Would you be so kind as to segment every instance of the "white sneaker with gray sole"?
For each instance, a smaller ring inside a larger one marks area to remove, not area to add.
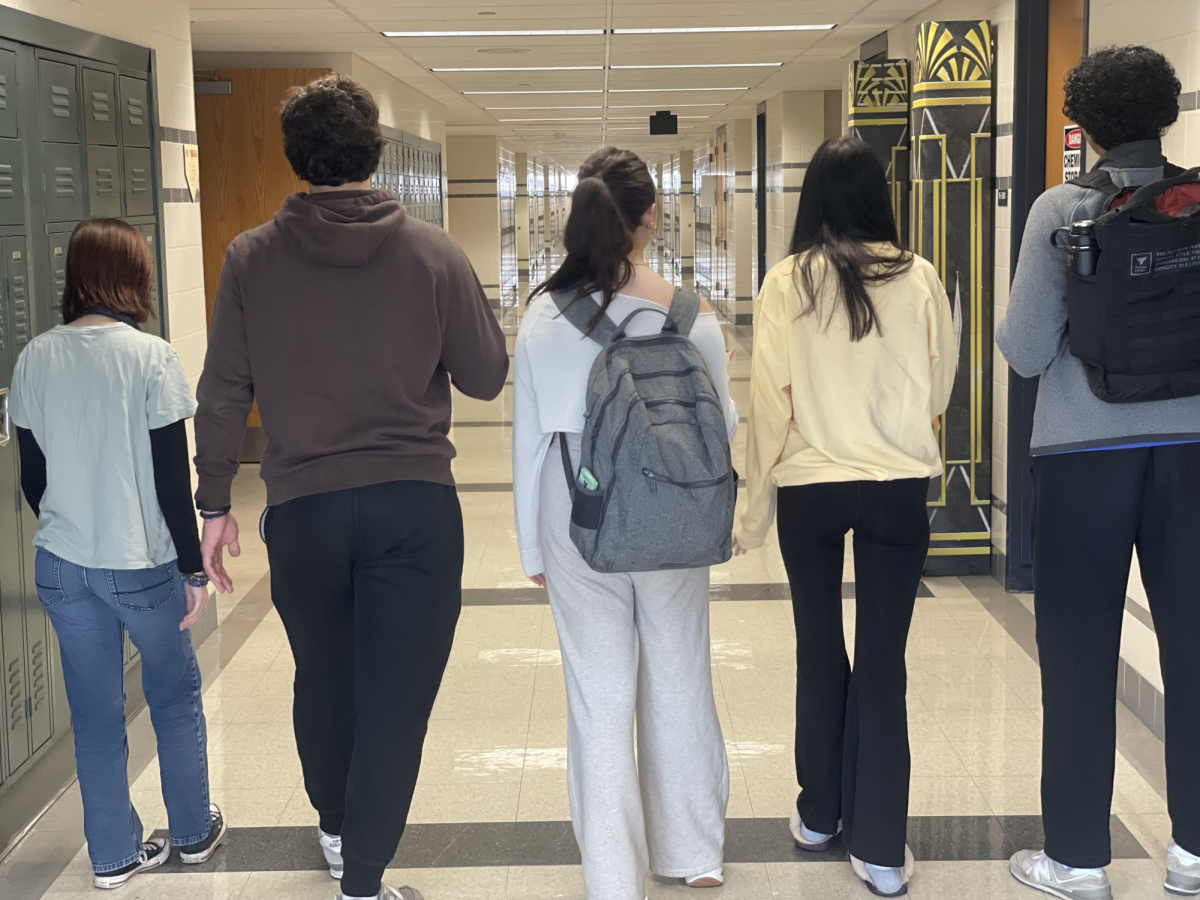
[[[318,827],[319,842],[325,858],[329,866],[329,875],[336,880],[341,880],[344,868],[342,856],[342,839],[340,835],[331,835],[326,833]]]
[[[1187,896],[1200,895],[1200,856],[1192,854],[1180,847],[1172,838],[1169,845],[1167,859],[1167,876],[1164,886],[1166,890],[1172,893]]]
[[[1113,896],[1109,879],[1102,869],[1076,869],[1065,866],[1048,857],[1044,851],[1021,850],[1010,859],[1010,871],[1014,878],[1027,886],[1065,900],[1112,900]]]
[[[397,888],[383,883],[380,893],[373,900],[424,900],[422,894],[412,887],[404,886]],[[344,896],[340,893],[336,896],[336,900],[344,900]]]
[[[169,858],[171,850],[170,841],[154,839],[143,842],[139,851],[139,858],[134,862],[120,869],[104,873],[95,873],[93,883],[96,888],[108,890],[121,887],[137,874],[162,866]]]

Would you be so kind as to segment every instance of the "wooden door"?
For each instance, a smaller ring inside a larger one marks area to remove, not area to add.
[[[1049,188],[1063,183],[1064,130],[1071,122],[1062,111],[1064,103],[1064,82],[1067,75],[1078,63],[1085,53],[1085,24],[1086,0],[1050,0],[1047,67],[1047,109],[1045,187]]]
[[[221,269],[229,243],[240,233],[269,221],[289,194],[305,190],[307,185],[295,176],[283,152],[278,110],[290,89],[331,73],[330,68],[296,68],[288,69],[218,69],[195,73],[197,81],[229,82],[230,94],[198,94],[195,99],[200,166],[200,183],[204,273],[207,314],[210,322]],[[262,427],[256,407],[250,414],[249,427]]]

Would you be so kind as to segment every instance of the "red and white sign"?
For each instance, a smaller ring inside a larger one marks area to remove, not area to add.
[[[1067,182],[1077,177],[1082,173],[1084,138],[1082,129],[1077,125],[1067,125],[1064,129],[1063,182]]]

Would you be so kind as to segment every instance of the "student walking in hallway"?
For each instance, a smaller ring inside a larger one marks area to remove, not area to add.
[[[1015,371],[1026,377],[1040,377],[1031,440],[1034,479],[1033,566],[1043,713],[1041,802],[1045,831],[1044,849],[1019,851],[1011,860],[1011,874],[1024,884],[1066,900],[1108,900],[1114,895],[1105,869],[1113,859],[1110,829],[1118,733],[1115,702],[1130,571],[1135,548],[1156,632],[1165,698],[1166,795],[1170,820],[1166,887],[1177,894],[1200,895],[1200,608],[1200,397],[1176,390],[1171,398],[1141,402],[1107,402],[1094,392],[1093,373],[1074,353],[1068,331],[1086,333],[1068,307],[1068,256],[1050,245],[1058,228],[1101,218],[1112,205],[1124,205],[1138,189],[1177,174],[1163,155],[1162,135],[1179,118],[1181,85],[1170,62],[1154,49],[1133,46],[1104,49],[1085,58],[1066,78],[1066,113],[1080,125],[1100,159],[1084,181],[1057,186],[1038,197],[1029,214],[1006,317],[997,327],[996,342]],[[1196,273],[1174,298],[1166,295],[1170,266],[1131,276],[1129,258],[1115,241],[1092,280],[1127,304],[1138,302],[1138,316],[1102,325],[1128,359],[1153,361],[1154,376],[1120,375],[1112,380],[1130,392],[1169,375],[1196,383]],[[1193,183],[1174,189],[1188,207],[1200,197],[1200,188]],[[1174,242],[1190,212],[1182,209],[1178,224],[1168,221]]]
[[[665,329],[685,335],[702,358],[708,405],[722,442],[737,429],[737,410],[729,396],[724,339],[714,312],[694,295],[677,292],[642,261],[655,223],[655,187],[645,164],[632,152],[609,148],[592,155],[581,169],[565,234],[566,260],[529,302],[517,339],[514,380],[513,479],[518,543],[525,574],[548,591],[561,648],[568,706],[567,777],[572,822],[581,853],[586,894],[594,900],[644,900],[648,872],[681,879],[691,886],[716,886],[723,882],[724,819],[729,793],[729,770],[710,677],[708,567],[636,572],[595,571],[571,538],[573,471],[593,492],[600,486],[580,461],[590,371],[602,352],[612,353],[621,335],[651,336]],[[721,548],[727,559],[730,545],[726,523]],[[597,403],[590,409],[593,424],[604,414]],[[662,494],[682,488],[663,485]]]
[[[942,470],[933,421],[948,408],[957,355],[949,302],[934,267],[900,248],[884,171],[870,147],[855,137],[828,140],[814,155],[804,180],[789,257],[768,273],[757,302],[748,431],[746,504],[735,534],[735,553],[763,546],[776,508],[779,540],[791,590],[797,638],[795,773],[802,790],[791,812],[792,835],[800,849],[823,851],[843,829],[854,869],[875,895],[898,896],[906,893],[913,859],[905,843],[910,760],[907,732],[905,646],[929,541],[926,502],[930,479]],[[856,624],[853,668],[844,647],[841,592],[845,535],[853,530],[856,590]]]
[[[369,189],[383,149],[378,110],[370,94],[354,80],[334,74],[294,91],[281,111],[285,154],[311,192],[289,196],[272,222],[238,236],[231,244],[221,273],[197,413],[197,501],[204,518],[204,563],[221,591],[232,589],[221,555],[239,553],[229,494],[251,405],[257,399],[268,443],[261,468],[269,503],[262,524],[270,562],[272,598],[287,631],[296,666],[293,719],[306,790],[320,817],[319,840],[344,898],[419,898],[412,888],[394,888],[380,881],[403,833],[416,783],[429,718],[450,651],[461,603],[464,527],[451,469],[451,383],[469,397],[490,400],[501,392],[508,367],[504,337],[471,265],[458,245],[442,229],[412,219],[393,194]]]
[[[34,339],[23,352],[13,374],[9,412],[18,431],[23,491],[40,524],[34,538],[37,591],[58,637],[71,716],[87,843],[97,889],[119,888],[140,872],[162,866],[175,844],[185,865],[208,861],[226,834],[227,822],[209,797],[208,747],[200,675],[189,629],[201,618],[209,598],[193,508],[185,422],[196,409],[178,354],[169,344],[137,327],[151,318],[152,255],[146,240],[134,227],[115,219],[92,219],[77,226],[68,244],[62,325]],[[124,630],[140,653],[143,688],[157,740],[163,799],[169,816],[170,840],[144,839],[142,822],[130,799],[123,662]]]

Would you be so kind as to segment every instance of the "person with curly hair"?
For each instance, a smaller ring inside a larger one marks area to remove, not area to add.
[[[1126,591],[1135,547],[1157,631],[1164,684],[1168,803],[1173,832],[1167,856],[1167,889],[1180,894],[1200,895],[1200,620],[1200,427],[1200,397],[1122,404],[1104,403],[1090,391],[1084,364],[1068,350],[1067,259],[1049,243],[1056,228],[1099,217],[1111,201],[1109,193],[1068,183],[1049,190],[1035,201],[1027,221],[1006,317],[996,329],[997,344],[1012,368],[1023,377],[1040,377],[1031,446],[1035,490],[1033,536],[1036,617],[1043,704],[1042,796],[1045,848],[1039,851],[1022,850],[1013,856],[1009,869],[1019,882],[1066,900],[1110,900],[1113,894],[1104,868],[1111,860],[1109,827],[1115,764],[1115,699]],[[1170,171],[1160,139],[1179,116],[1180,83],[1168,59],[1147,47],[1106,48],[1085,57],[1066,79],[1064,112],[1082,127],[1111,183],[1124,190],[1158,182]]]
[[[489,401],[501,392],[509,366],[504,335],[466,254],[444,230],[410,217],[394,194],[370,189],[383,147],[378,108],[364,86],[336,73],[293,90],[281,110],[284,154],[310,191],[289,196],[273,220],[232,240],[220,276],[195,420],[204,567],[220,592],[233,591],[222,553],[240,554],[230,495],[249,411],[257,399],[268,443],[261,466],[268,506],[259,527],[268,548],[272,600],[284,624],[295,661],[293,724],[307,793],[320,818],[318,839],[344,900],[421,900],[417,891],[381,883],[404,830],[419,770],[427,725],[449,655],[461,606],[463,521],[451,471],[451,383],[468,396]]]

